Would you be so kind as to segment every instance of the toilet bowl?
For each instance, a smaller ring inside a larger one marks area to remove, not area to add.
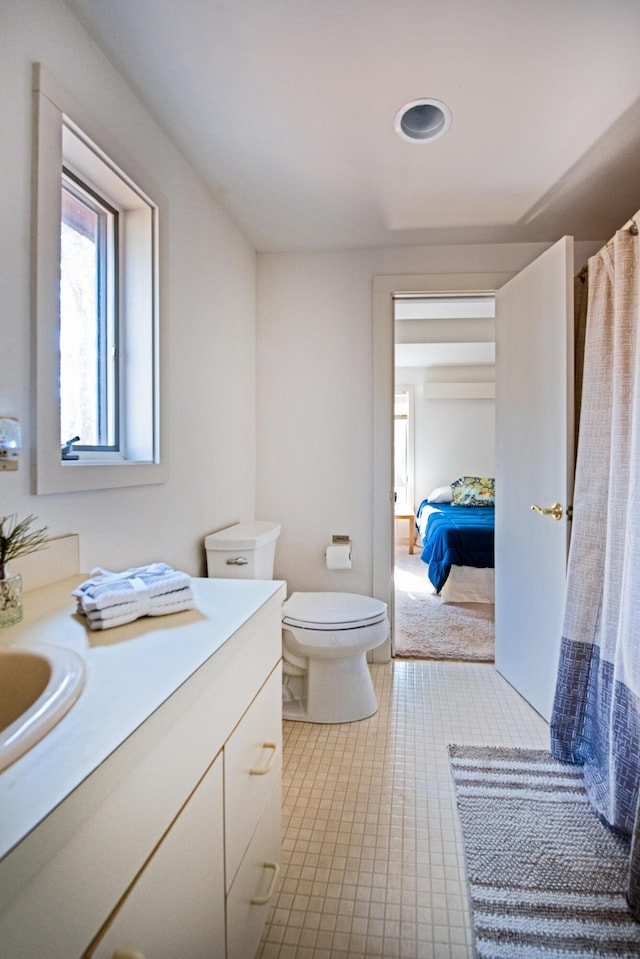
[[[389,632],[386,604],[370,597],[351,593],[329,592],[294,592],[283,606],[283,718],[318,723],[345,723],[367,718],[377,712],[377,702],[366,658],[366,653],[385,642]]]
[[[367,718],[377,712],[377,703],[366,657],[368,652],[382,644],[389,635],[387,605],[379,600],[358,594],[342,592],[294,592],[283,605],[283,718],[316,723],[345,723]],[[257,521],[239,524],[206,536],[205,545],[209,577],[272,579],[276,540],[281,529],[278,524]]]

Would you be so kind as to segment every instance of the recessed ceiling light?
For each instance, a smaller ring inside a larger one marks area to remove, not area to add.
[[[451,111],[446,104],[438,100],[427,98],[423,98],[408,103],[397,112],[395,119],[395,130],[401,138],[411,142],[423,142],[432,141],[439,138],[445,134],[451,125],[452,119]]]

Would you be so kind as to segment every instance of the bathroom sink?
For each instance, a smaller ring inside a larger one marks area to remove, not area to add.
[[[59,721],[78,699],[85,682],[85,661],[72,650],[62,647],[40,645],[31,647],[12,646],[0,648],[0,771],[5,769],[42,739]]]

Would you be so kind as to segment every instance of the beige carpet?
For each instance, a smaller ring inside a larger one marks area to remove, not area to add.
[[[419,551],[410,556],[406,546],[396,547],[394,580],[395,588],[395,655],[412,658],[490,662],[494,661],[494,605],[471,603],[461,604],[445,604],[432,592],[433,588],[427,577],[427,568],[420,558]]]

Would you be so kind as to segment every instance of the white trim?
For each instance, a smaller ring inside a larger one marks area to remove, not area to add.
[[[121,170],[127,170],[126,179],[133,177],[139,194],[155,199],[150,201],[156,212],[153,218],[151,245],[156,262],[159,255],[159,229],[157,208],[166,206],[166,201],[149,177],[122,149],[110,134],[101,129],[89,112],[64,90],[42,65],[34,63],[33,76],[34,113],[34,180],[33,219],[35,268],[33,278],[33,302],[35,339],[33,380],[36,384],[34,410],[35,422],[33,460],[35,471],[34,493],[42,494],[164,483],[168,479],[167,432],[161,421],[159,381],[160,377],[159,270],[155,271],[150,294],[152,317],[152,371],[148,380],[156,410],[152,444],[148,444],[143,460],[128,459],[109,462],[74,461],[62,462],[60,453],[59,374],[59,280],[60,180],[63,152],[63,127],[67,121],[82,131],[95,147],[96,154],[106,151],[112,165]]]

